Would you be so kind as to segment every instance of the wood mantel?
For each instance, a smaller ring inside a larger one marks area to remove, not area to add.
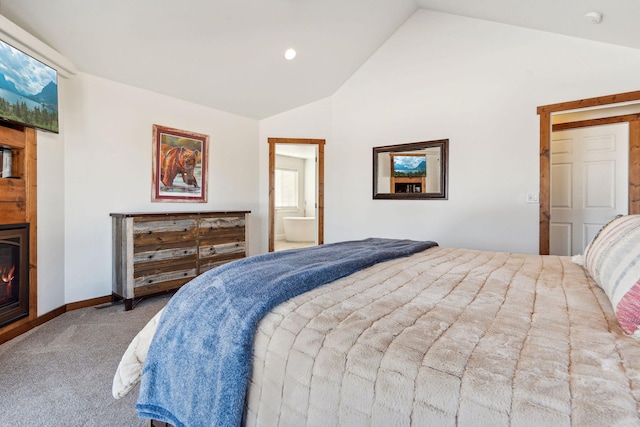
[[[13,155],[12,178],[0,178],[0,224],[29,223],[30,227],[29,243],[30,247],[29,284],[29,315],[0,329],[0,342],[4,342],[8,336],[13,337],[22,331],[37,318],[37,175],[36,171],[37,157],[37,134],[35,129],[18,125],[0,124],[0,146],[11,148]]]

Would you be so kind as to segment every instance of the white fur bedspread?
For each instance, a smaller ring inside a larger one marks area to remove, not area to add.
[[[148,352],[149,347],[157,326],[158,321],[164,309],[161,309],[132,340],[122,357],[113,380],[112,387],[112,394],[114,398],[118,399],[128,394],[131,389],[140,382],[142,368]]]
[[[253,370],[247,398],[246,425],[313,426],[479,425],[490,426],[640,426],[640,342],[623,335],[604,292],[568,257],[521,255],[436,247],[412,256],[382,263],[299,296],[275,308],[260,323],[255,337]],[[146,350],[143,339],[129,347],[114,380],[114,395],[121,395],[135,383]]]
[[[261,322],[255,341],[253,372],[248,396],[247,425],[328,426],[403,425],[522,426],[626,426],[639,425],[640,375],[640,343],[622,334],[606,296],[570,258],[529,256],[434,247],[416,255],[378,265],[298,297],[276,308]]]

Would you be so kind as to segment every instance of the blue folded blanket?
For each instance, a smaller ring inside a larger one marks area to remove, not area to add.
[[[150,418],[170,423],[177,427],[188,426],[239,426],[242,421],[245,397],[251,368],[252,348],[255,330],[258,323],[272,308],[288,299],[377,263],[418,252],[438,245],[434,242],[372,238],[324,245],[310,248],[271,253],[242,259],[208,271],[182,287],[168,303],[161,317],[144,365],[137,408],[140,418]]]

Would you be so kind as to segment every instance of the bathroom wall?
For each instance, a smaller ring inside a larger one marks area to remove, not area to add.
[[[309,217],[316,217],[316,198],[317,188],[316,184],[317,180],[316,159],[305,159],[304,164],[305,171],[304,186],[304,199],[305,203],[304,216]]]
[[[282,155],[276,155],[276,168],[290,169],[298,171],[299,182],[298,183],[298,200],[299,202],[298,209],[276,209],[274,220],[274,236],[275,240],[284,240],[284,230],[282,218],[288,216],[305,216],[305,159]]]

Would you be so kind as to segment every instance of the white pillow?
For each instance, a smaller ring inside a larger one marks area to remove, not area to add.
[[[584,258],[584,267],[600,287],[605,291],[612,305],[621,328],[628,334],[640,338],[640,215],[629,215],[618,217],[605,226],[587,247]]]

